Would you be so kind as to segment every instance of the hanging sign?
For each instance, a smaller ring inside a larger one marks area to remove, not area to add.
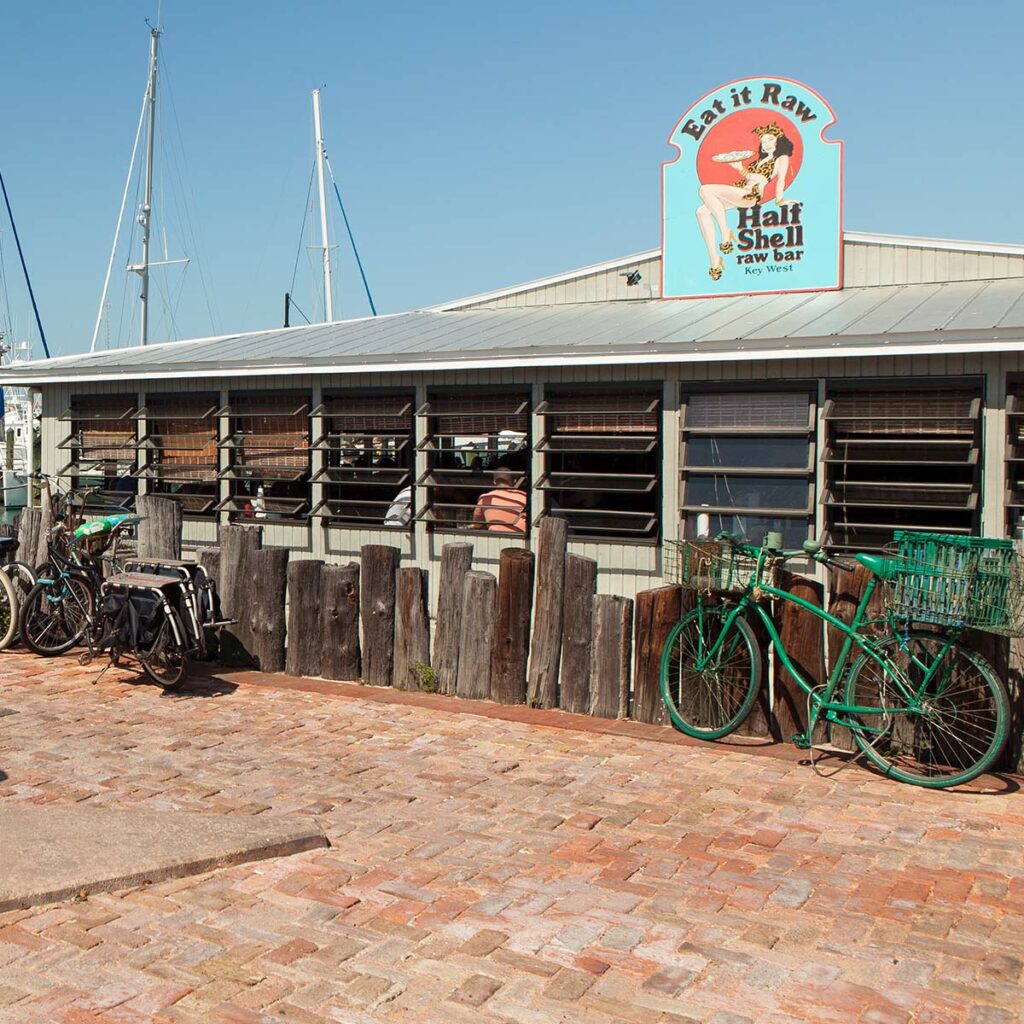
[[[817,93],[796,82],[781,78],[749,78],[723,86],[704,96],[683,115],[668,139],[680,154],[663,165],[662,297],[686,298],[759,293],[834,290],[842,285],[842,142],[824,140],[824,130],[836,121],[831,108]]]

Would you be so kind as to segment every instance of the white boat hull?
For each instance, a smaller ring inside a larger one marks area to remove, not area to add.
[[[24,474],[9,470],[4,470],[2,479],[3,485],[3,490],[0,496],[0,504],[9,509],[20,509],[26,505],[27,493],[27,482]]]

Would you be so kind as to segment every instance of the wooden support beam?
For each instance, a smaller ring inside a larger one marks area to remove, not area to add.
[[[632,619],[632,600],[620,596],[598,595],[593,598],[594,606],[594,635],[591,666],[591,692],[590,715],[608,718],[623,718],[628,715],[630,675]]]
[[[490,695],[492,700],[507,704],[521,704],[526,702],[527,694],[526,676],[529,642],[531,606],[533,587],[534,553],[521,548],[506,548],[500,552],[496,616],[491,664]]]
[[[564,518],[547,516],[541,520],[537,545],[536,595],[528,678],[527,699],[531,706],[551,708],[558,706],[558,679],[562,640],[565,569],[568,524]]]
[[[682,588],[676,584],[637,593],[635,602],[633,700],[632,716],[635,720],[652,724],[669,725],[669,718],[660,693],[660,670],[662,654],[670,631],[681,617],[682,599]]]
[[[142,520],[137,527],[137,553],[140,558],[165,559],[181,559],[183,522],[181,503],[171,498],[155,495],[139,495],[136,500],[136,509]]]
[[[323,647],[322,675],[328,679],[354,681],[362,677],[362,672],[359,621],[360,565],[354,561],[342,566],[325,565],[321,573],[321,611],[319,631]]]
[[[392,686],[394,665],[394,637],[396,577],[400,556],[399,548],[388,545],[364,545],[361,550],[361,592],[360,599],[363,635],[363,679],[370,686]]]
[[[286,670],[290,676],[320,676],[322,672],[324,649],[324,641],[320,627],[322,603],[322,579],[323,561],[306,559],[292,562],[288,567],[287,577],[288,593],[288,618]]]
[[[402,568],[397,571],[396,590],[395,636],[394,645],[395,651],[394,686],[406,690],[418,690],[422,688],[421,669],[429,666],[429,616],[427,600],[427,571],[419,568]]]
[[[460,653],[456,693],[460,698],[485,699],[490,696],[491,662],[495,628],[495,612],[497,589],[497,581],[491,573],[470,571],[465,574],[463,588],[463,603],[460,628]]]
[[[464,579],[472,564],[473,546],[467,542],[443,545],[438,588],[437,611],[435,623],[435,637],[432,663],[436,673],[439,693],[452,695],[456,693],[458,674],[459,650]]]
[[[566,555],[563,601],[563,632],[560,673],[559,705],[563,710],[580,714],[589,714],[590,698],[591,653],[593,637],[593,602],[597,581],[597,564],[595,560],[571,554]]]

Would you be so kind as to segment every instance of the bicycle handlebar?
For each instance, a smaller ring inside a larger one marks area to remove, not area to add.
[[[738,536],[722,530],[715,538],[716,542],[723,543],[740,550],[745,554],[756,558],[763,552],[774,558],[782,560],[788,560],[798,557],[804,557],[809,558],[827,567],[847,572],[854,572],[854,567],[844,562],[837,560],[819,547],[815,550],[807,548],[793,550],[773,549],[743,543]]]

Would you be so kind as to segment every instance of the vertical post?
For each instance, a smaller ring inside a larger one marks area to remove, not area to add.
[[[154,143],[156,110],[156,90],[159,29],[153,28],[151,32],[151,49],[149,82],[147,95],[148,105],[148,123],[147,156],[144,203],[139,217],[142,228],[142,261],[140,271],[141,284],[140,303],[140,344],[144,346],[148,343],[148,300],[150,253],[150,238],[153,180]]]
[[[333,306],[327,212],[325,197],[324,157],[325,153],[322,132],[320,104],[320,89],[315,89],[312,94],[313,101],[320,216],[323,263],[323,274],[325,322],[331,322],[333,318]]]
[[[284,292],[284,321],[283,326],[287,329],[290,325],[290,296],[289,292]]]

